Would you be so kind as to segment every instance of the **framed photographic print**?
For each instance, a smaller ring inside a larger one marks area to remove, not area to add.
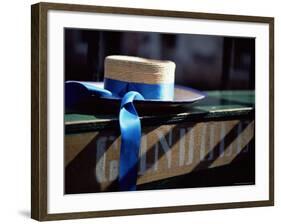
[[[272,206],[274,202],[274,63],[274,18],[263,17],[125,8],[49,3],[39,3],[32,6],[32,139],[32,200],[31,217],[40,221],[51,220],[130,215],[263,206]]]

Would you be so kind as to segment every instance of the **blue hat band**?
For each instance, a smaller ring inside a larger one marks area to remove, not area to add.
[[[110,91],[113,95],[114,96],[119,97],[123,97],[127,92],[131,91],[135,91],[139,93],[143,96],[144,99],[148,99],[167,100],[173,100],[174,94],[174,83],[152,84],[138,83],[130,82],[126,82],[118,80],[106,78],[104,80],[104,88]]]

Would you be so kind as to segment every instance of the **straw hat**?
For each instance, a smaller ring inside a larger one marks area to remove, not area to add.
[[[204,98],[205,94],[199,91],[184,86],[174,85],[175,75],[175,70],[176,66],[174,62],[165,60],[156,60],[130,56],[117,55],[106,56],[105,60],[104,81],[102,82],[94,82],[66,81],[66,108],[70,107],[74,107],[77,102],[81,101],[81,98],[90,97],[97,98],[108,101],[117,101],[121,100],[124,94],[129,91],[136,91],[143,95],[145,99],[141,100],[144,104],[163,104],[167,106],[172,105],[179,105],[192,103]],[[121,84],[122,87],[122,91],[119,90]],[[162,96],[156,96],[160,94]]]

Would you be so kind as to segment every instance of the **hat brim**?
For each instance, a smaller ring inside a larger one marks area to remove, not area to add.
[[[186,107],[190,107],[194,103],[201,100],[206,97],[205,93],[198,90],[183,86],[176,85],[174,89],[174,100],[153,100],[155,99],[135,100],[134,103],[135,107],[136,106],[138,113],[144,115],[148,114],[174,112],[178,112],[185,111]],[[121,98],[110,96],[98,96],[93,93],[90,97],[86,97],[81,101],[73,106],[69,106],[66,102],[65,113],[80,113],[93,114],[91,113],[100,114],[106,114],[117,113],[120,108]],[[100,89],[103,89],[103,82],[91,82],[90,84]]]
[[[136,100],[138,104],[146,104],[144,105],[151,104],[159,104],[172,105],[174,106],[182,104],[188,104],[193,103],[202,99],[206,97],[206,93],[200,91],[189,87],[179,85],[175,85],[174,92],[174,99],[172,100],[162,100],[152,99]],[[104,96],[99,96],[98,98],[102,100],[116,101],[120,101],[122,97]],[[99,88],[103,88],[103,82],[92,82],[91,84]],[[92,96],[95,97],[95,95]]]

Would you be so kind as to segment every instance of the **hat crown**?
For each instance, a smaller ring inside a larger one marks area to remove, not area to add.
[[[152,84],[157,84],[174,83],[175,71],[175,63],[171,61],[165,60],[160,60],[148,59],[139,57],[119,55],[113,55],[105,57],[105,75],[104,73],[105,78],[117,80],[127,82],[137,83]]]

